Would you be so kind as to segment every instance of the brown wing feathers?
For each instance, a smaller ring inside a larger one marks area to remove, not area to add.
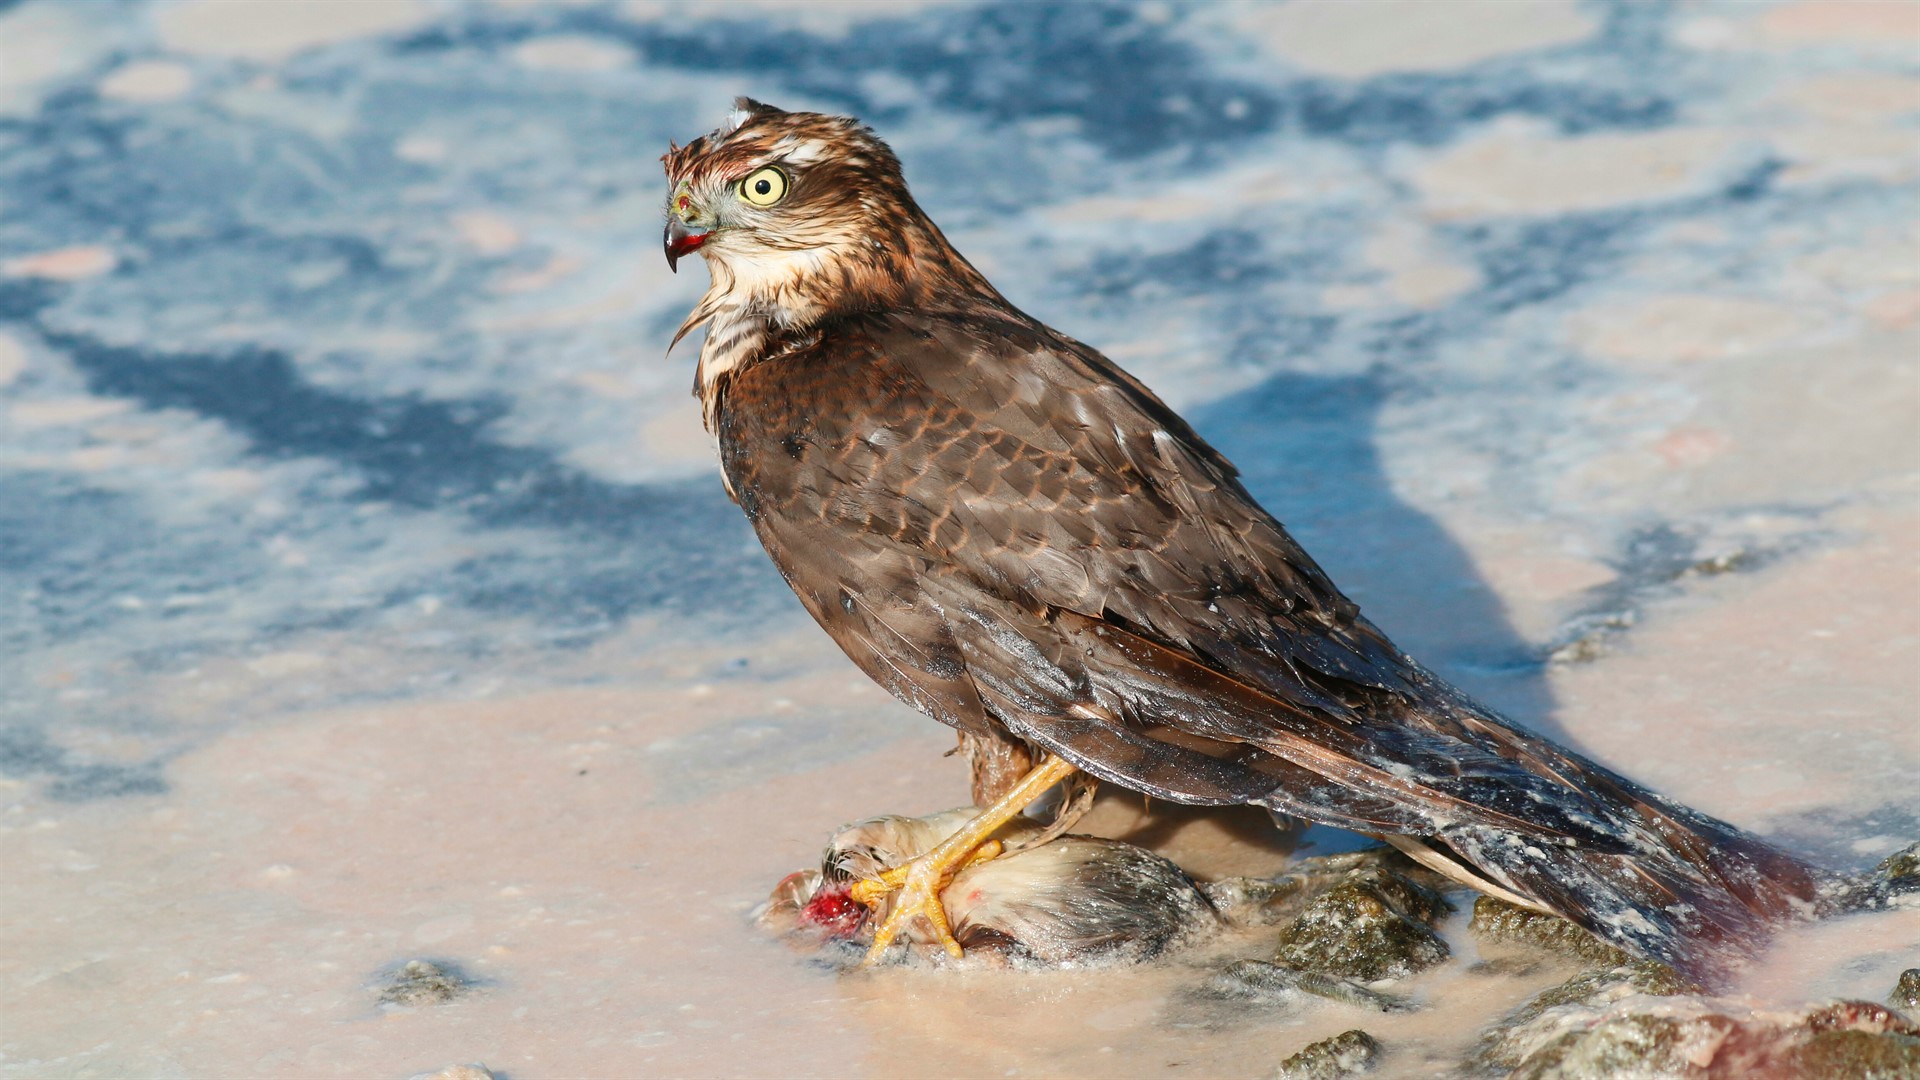
[[[870,671],[911,701],[935,669],[951,691],[955,672],[915,658],[958,650],[980,698],[1001,703],[994,718],[1044,746],[1073,706],[1095,709],[1074,723],[1118,727],[1106,740],[1131,747],[1135,762],[1113,777],[1136,786],[1174,769],[1139,759],[1157,753],[1191,766],[1190,753],[1147,733],[1174,730],[1279,757],[1297,788],[1302,770],[1322,779],[1315,809],[1323,820],[1343,789],[1373,805],[1365,820],[1425,831],[1468,820],[1611,848],[1619,845],[1621,826],[1582,806],[1583,797],[1452,734],[1406,726],[1395,701],[1415,693],[1405,661],[1332,588],[1321,572],[1192,445],[1138,414],[1141,398],[1119,391],[1021,325],[952,337],[868,321],[830,357],[802,349],[763,376],[782,380],[784,407],[807,401],[777,455],[742,455],[733,485],[756,499],[749,511],[817,617],[844,643],[874,654]],[[1216,787],[1241,802],[1252,788],[1273,801],[1293,798],[1268,774]],[[798,386],[837,384],[836,405],[793,395]],[[836,542],[822,546],[807,521],[836,529]],[[1197,796],[1162,782],[1162,792],[1178,799]],[[1197,477],[1165,474],[1180,467],[1207,470]],[[1389,724],[1367,714],[1386,706],[1394,715]],[[748,390],[759,371],[749,368],[737,389]],[[841,380],[864,381],[851,396]]]
[[[703,387],[732,491],[803,603],[859,665],[901,698],[975,738],[1050,748],[1096,776],[1155,795],[1196,803],[1257,803],[1363,831],[1419,835],[1503,886],[1634,950],[1704,971],[1717,944],[1761,937],[1760,922],[1815,894],[1812,870],[1723,823],[1656,797],[1599,766],[1503,723],[1396,650],[1240,485],[1233,467],[1148,390],[1099,354],[1015,312],[950,246],[907,194],[892,153],[855,122],[744,105],[746,120],[670,157],[669,177],[715,198],[713,178],[797,145],[813,164],[795,174],[793,218],[822,265],[815,275],[754,276],[753,260],[798,243],[775,228],[725,234],[700,249],[715,266],[715,289],[699,310],[746,325],[750,347],[702,351]]]

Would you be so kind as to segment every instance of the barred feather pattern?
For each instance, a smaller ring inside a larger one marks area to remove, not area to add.
[[[1406,842],[1461,878],[1570,919],[1614,944],[1712,981],[1818,898],[1822,874],[1741,830],[1659,797],[1600,765],[1514,726],[1423,668],[1377,629],[1239,483],[1234,467],[1146,388],[1101,354],[1015,310],[950,245],[910,197],[893,154],[858,122],[743,103],[742,122],[667,155],[668,179],[711,200],[752,169],[775,163],[793,178],[783,211],[720,227],[704,247],[714,284],[683,328],[709,327],[698,383],[730,490],[801,602],[859,667],[896,696],[975,741],[1012,742],[1061,755],[1095,778],[1170,800],[1201,804],[1245,803]]]

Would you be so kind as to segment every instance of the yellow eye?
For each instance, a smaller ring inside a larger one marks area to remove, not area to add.
[[[752,205],[766,207],[776,204],[785,196],[788,188],[788,180],[784,173],[773,167],[767,167],[756,171],[741,181],[738,190],[740,197]]]

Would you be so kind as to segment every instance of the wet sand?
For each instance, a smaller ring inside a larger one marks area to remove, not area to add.
[[[908,969],[842,976],[812,966],[750,925],[747,913],[785,871],[807,863],[834,826],[881,809],[920,813],[965,801],[965,777],[940,731],[865,688],[847,664],[804,631],[783,646],[800,674],[758,683],[676,680],[455,702],[416,702],[266,718],[174,760],[168,797],[71,807],[15,791],[4,836],[6,883],[7,1068],[19,1075],[399,1075],[453,1061],[481,1060],[511,1075],[1165,1075],[1258,1075],[1294,1048],[1359,1025],[1393,1047],[1390,1075],[1420,1075],[1458,1058],[1479,1025],[1557,978],[1490,978],[1467,971],[1477,949],[1459,915],[1447,925],[1456,960],[1401,987],[1430,1004],[1412,1016],[1382,1016],[1330,1003],[1301,1016],[1200,1028],[1169,1025],[1171,998],[1223,955],[1264,955],[1260,931],[1242,931],[1145,970],[1029,974]],[[1903,792],[1916,747],[1896,708],[1862,708],[1911,689],[1862,675],[1912,670],[1835,636],[1807,639],[1805,597],[1892,585],[1906,560],[1854,553],[1724,589],[1741,595],[1651,617],[1632,655],[1584,666],[1556,680],[1587,748],[1691,803],[1761,829],[1802,820],[1844,797],[1869,808]],[[1920,947],[1920,912],[1854,916],[1790,932],[1739,989],[1763,1002],[1883,995]],[[1151,844],[1200,875],[1277,872],[1289,855],[1260,815],[1169,811],[1147,816],[1132,796],[1109,795],[1085,828]],[[846,760],[787,773],[742,748],[849,702],[887,715],[894,732],[857,747]],[[475,983],[451,1003],[409,1009],[377,1005],[381,971],[414,956],[453,962]],[[1792,682],[1739,677],[1790,651],[1793,666],[1850,669],[1849,695],[1810,705]],[[1899,837],[1869,834],[1850,841],[1858,856],[1877,856]],[[1303,851],[1340,843],[1339,835],[1316,830]]]

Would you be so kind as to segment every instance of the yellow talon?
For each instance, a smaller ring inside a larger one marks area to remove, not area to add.
[[[939,897],[954,876],[966,868],[993,859],[1002,853],[1003,846],[998,840],[989,840],[943,872],[922,856],[884,873],[880,877],[856,883],[850,892],[851,898],[878,913],[889,895],[899,890],[902,894],[876,933],[865,962],[870,964],[876,961],[915,915],[923,918],[932,930],[935,940],[957,959],[965,953],[952,934],[949,921]],[[923,887],[914,890],[916,882]]]
[[[997,840],[990,840],[980,846],[964,860],[955,873],[977,864],[997,858],[1003,851],[1003,844]]]
[[[956,874],[967,867],[998,857],[1004,846],[990,835],[1018,814],[1054,784],[1075,772],[1075,767],[1051,755],[1027,774],[1012,790],[933,849],[907,863],[855,884],[848,895],[877,912],[891,893],[899,892],[887,917],[878,928],[862,966],[874,965],[915,916],[925,919],[936,941],[954,958],[963,957],[964,951],[953,935],[939,895]]]
[[[890,870],[886,871],[876,878],[859,881],[850,889],[850,899],[874,909],[890,893],[902,887],[912,862]]]

